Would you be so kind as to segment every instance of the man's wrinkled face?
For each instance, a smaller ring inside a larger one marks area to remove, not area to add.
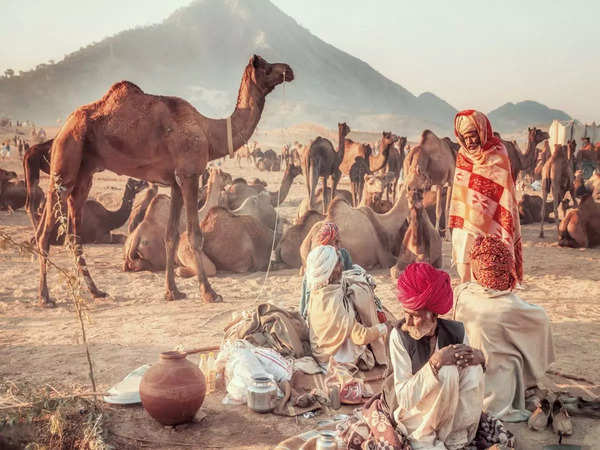
[[[481,145],[479,134],[476,130],[471,130],[466,132],[462,136],[466,146],[467,150],[472,151],[478,150]]]
[[[411,337],[416,340],[419,340],[426,336],[432,336],[435,332],[437,325],[437,316],[430,311],[424,310],[415,311],[404,308],[405,322],[402,326],[402,331],[408,332]]]

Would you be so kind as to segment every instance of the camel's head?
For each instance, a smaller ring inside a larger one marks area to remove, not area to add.
[[[384,148],[396,142],[398,138],[398,137],[389,131],[383,131],[382,134],[382,139],[381,141]]]
[[[365,176],[364,183],[364,191],[367,196],[373,200],[377,202],[381,200],[384,191],[385,185],[383,177],[381,176],[369,174]]]
[[[1,169],[0,170],[0,182],[6,181],[17,178],[17,174],[16,173],[12,171],[8,171]]]
[[[287,175],[293,179],[299,175],[302,174],[302,168],[292,163],[291,163],[287,166],[286,171],[286,175]]]
[[[348,126],[346,122],[342,122],[344,123],[338,123],[338,129],[342,136],[347,136],[351,131],[350,127]]]
[[[414,210],[422,209],[423,207],[423,190],[421,189],[412,189],[408,197],[408,205],[410,209],[416,209]]]
[[[255,85],[258,86],[265,95],[272,91],[276,86],[286,81],[290,82],[294,80],[294,75],[290,66],[283,63],[269,63],[264,59],[257,55],[253,55],[250,59],[249,63],[246,69]]]
[[[546,132],[542,130],[535,127],[531,128],[528,128],[528,141],[537,145],[539,143],[547,139],[549,139],[549,134]]]
[[[401,136],[397,138],[396,144],[398,148],[402,150],[406,146],[407,142],[407,137],[405,136]]]
[[[218,191],[222,191],[226,185],[232,182],[231,175],[230,175],[219,168],[211,168],[210,171],[208,183],[209,186],[212,186],[212,189],[216,189]]]

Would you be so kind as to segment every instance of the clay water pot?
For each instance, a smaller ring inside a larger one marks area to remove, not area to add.
[[[197,366],[186,359],[186,353],[172,351],[160,353],[159,362],[146,371],[141,381],[139,390],[142,403],[146,411],[156,420],[164,425],[175,425],[191,421],[203,402],[206,392],[206,382],[204,374]]]

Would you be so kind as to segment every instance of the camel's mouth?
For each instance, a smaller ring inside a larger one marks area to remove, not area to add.
[[[290,69],[292,68],[288,66],[283,70],[281,78],[282,83],[283,82],[290,82],[294,80],[294,74],[292,69]]]

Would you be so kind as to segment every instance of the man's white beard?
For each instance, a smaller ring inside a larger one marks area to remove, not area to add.
[[[419,340],[426,336],[433,335],[436,326],[436,322],[437,321],[433,320],[419,327],[415,326],[408,326],[405,322],[402,326],[402,331],[408,332],[411,338],[415,340]]]

